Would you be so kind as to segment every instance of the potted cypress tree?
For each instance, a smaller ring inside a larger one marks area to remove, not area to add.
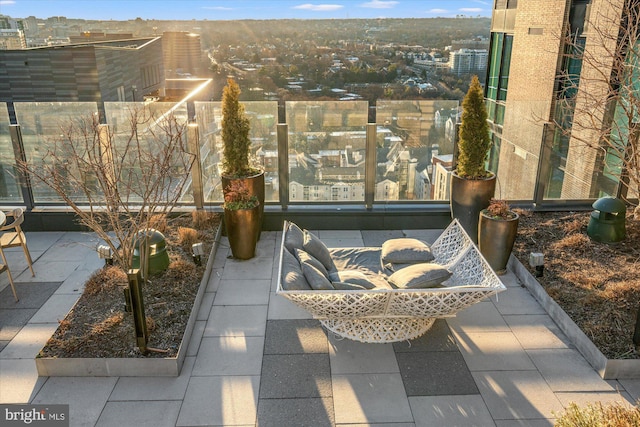
[[[241,181],[243,186],[251,196],[256,196],[258,201],[258,213],[255,219],[258,223],[258,239],[262,224],[265,192],[264,175],[263,170],[251,164],[250,159],[250,152],[251,142],[249,138],[250,123],[245,113],[244,106],[239,102],[240,88],[233,78],[227,78],[227,84],[223,90],[222,105],[222,129],[223,155],[221,181],[226,204],[227,192],[233,182]],[[228,229],[233,225],[225,223],[229,236],[238,234]]]
[[[477,76],[473,76],[469,89],[462,103],[462,114],[458,145],[458,156],[456,168],[452,173],[450,195],[450,206],[452,218],[457,218],[462,226],[476,244],[478,237],[478,224],[480,211],[488,207],[491,199],[495,193],[496,175],[484,168],[491,144],[482,88]]]
[[[519,215],[511,209],[507,202],[503,200],[492,199],[488,207],[480,212],[478,229],[478,243],[480,251],[494,271],[498,274],[504,274],[517,235],[517,231],[519,220]]]

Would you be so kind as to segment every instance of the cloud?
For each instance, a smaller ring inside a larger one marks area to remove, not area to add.
[[[377,0],[373,0],[368,2],[360,4],[361,7],[379,9],[385,9],[392,8],[399,3],[397,2],[399,1],[389,1]]]
[[[460,12],[473,13],[480,13],[484,11],[484,9],[480,8],[460,8],[459,10]]]
[[[433,8],[434,9],[427,10],[426,13],[435,14],[441,14],[448,13],[449,11],[445,9]]]
[[[293,9],[299,9],[315,11],[333,11],[341,9],[345,6],[341,5],[333,4],[312,4],[308,3],[299,5],[293,7]]]
[[[15,4],[15,0],[0,0],[0,5],[13,5]]]
[[[489,1],[479,0],[470,0],[474,3],[482,4],[485,5],[489,6],[491,3],[487,2]]]

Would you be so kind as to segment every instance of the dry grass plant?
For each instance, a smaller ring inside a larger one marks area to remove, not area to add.
[[[576,403],[571,403],[565,411],[556,421],[554,425],[557,427],[635,427],[640,426],[640,409],[638,406],[632,407],[620,403],[605,405],[599,402],[594,404],[588,404],[583,407],[579,407]]]

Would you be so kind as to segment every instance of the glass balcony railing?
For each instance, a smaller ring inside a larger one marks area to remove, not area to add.
[[[375,106],[375,123],[369,123],[370,109],[367,101],[290,101],[281,106],[275,101],[244,102],[244,106],[251,123],[251,159],[265,170],[266,202],[273,205],[347,204],[370,207],[375,204],[442,204],[447,202],[460,114],[460,102],[448,100],[420,100],[402,101],[378,100]],[[222,203],[220,168],[223,153],[221,135],[221,102],[188,101],[179,103],[26,103],[0,104],[0,203],[7,205],[25,205],[30,208],[64,204],[57,192],[35,179],[23,179],[17,164],[22,159],[31,165],[65,168],[65,164],[56,164],[48,153],[55,148],[58,158],[83,152],[83,139],[68,132],[72,128],[80,129],[84,121],[99,120],[109,134],[100,149],[119,159],[119,177],[128,176],[128,185],[134,185],[150,169],[149,162],[130,149],[131,141],[150,147],[157,143],[165,119],[170,116],[176,125],[187,127],[190,147],[197,161],[177,199],[181,204],[214,206]],[[608,159],[581,156],[571,142],[559,144],[544,140],[559,135],[547,125],[531,120],[516,120],[504,112],[526,110],[528,105],[501,105],[500,115],[505,122],[492,153],[492,170],[497,171],[499,184],[496,196],[515,201],[539,203],[591,199],[605,194],[616,195],[619,180],[607,165]],[[76,174],[99,196],[100,188],[90,173],[66,168],[65,173]],[[77,188],[65,188],[78,204],[88,202]],[[170,165],[173,178],[184,177],[185,169],[178,163]],[[169,178],[164,190],[170,195],[174,189]],[[137,204],[141,199],[136,197],[134,193],[129,200]],[[131,127],[134,112],[137,131]]]

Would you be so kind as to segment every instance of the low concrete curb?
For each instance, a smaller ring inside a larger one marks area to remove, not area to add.
[[[175,376],[179,375],[185,359],[189,342],[194,328],[198,312],[212,272],[214,260],[219,244],[222,228],[221,224],[218,229],[202,280],[195,298],[193,308],[185,329],[181,343],[176,356],[167,358],[40,358],[35,359],[37,369],[39,376],[170,376]]]
[[[563,332],[603,379],[621,379],[640,378],[640,359],[607,359],[593,343],[566,313],[546,292],[542,286],[520,261],[512,254],[509,260],[508,266],[543,307]]]

